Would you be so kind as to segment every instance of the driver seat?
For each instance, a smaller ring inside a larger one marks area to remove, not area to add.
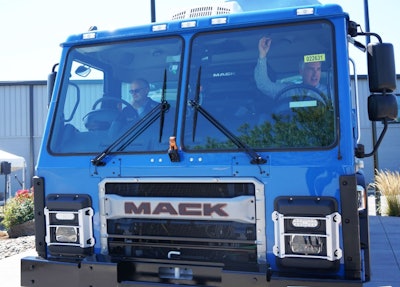
[[[100,109],[98,110],[94,110],[90,112],[83,117],[83,121],[85,126],[88,130],[89,131],[101,131],[108,130],[110,127],[113,121],[114,121],[119,117],[121,113],[119,110],[115,109]]]

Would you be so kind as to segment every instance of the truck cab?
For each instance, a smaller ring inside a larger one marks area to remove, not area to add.
[[[181,19],[110,31],[91,30],[68,38],[62,45],[61,59],[52,76],[49,113],[34,180],[37,257],[22,258],[22,286],[169,286],[180,284],[195,286],[359,286],[369,280],[368,214],[365,197],[365,187],[356,156],[365,156],[357,140],[357,125],[353,96],[350,90],[348,44],[350,20],[338,5],[312,5],[308,6],[207,16],[190,19]],[[373,120],[389,120],[396,117],[397,108],[391,108],[393,82],[389,71],[384,79],[374,77],[371,108]],[[134,95],[140,94],[156,104],[147,112],[141,114],[133,107]],[[307,84],[299,71],[305,66],[317,64],[318,68],[312,77],[318,77],[318,85]],[[258,46],[262,38],[272,39],[267,59],[260,59]],[[267,90],[260,88],[260,70],[274,88]],[[139,79],[147,85],[132,89],[132,82]],[[371,74],[379,74],[382,65],[377,64]],[[384,54],[381,49],[372,47],[373,54]],[[58,280],[66,272],[72,275],[65,280]]]

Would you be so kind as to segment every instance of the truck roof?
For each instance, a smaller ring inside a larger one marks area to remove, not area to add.
[[[257,23],[270,24],[277,24],[292,21],[321,18],[325,16],[332,15],[343,16],[343,10],[338,4],[328,4],[324,5],[319,4],[297,7],[289,7],[270,10],[261,10],[229,14],[201,17],[190,19],[179,19],[117,29],[115,30],[99,30],[95,27],[88,31],[78,34],[72,35],[60,46],[76,45],[107,41],[118,38],[120,40],[144,37],[149,37],[156,36],[162,33],[180,34],[207,29],[211,27],[215,29],[219,27],[223,28],[226,24],[235,25],[252,25]]]

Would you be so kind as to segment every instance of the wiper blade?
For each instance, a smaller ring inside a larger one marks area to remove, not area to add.
[[[116,151],[122,151],[138,137],[150,126],[170,108],[170,106],[167,101],[163,100],[160,104],[155,107],[147,114],[141,119],[131,127],[122,135],[112,143],[107,148],[92,159],[91,162],[94,166],[103,166],[107,163],[103,161],[106,156]]]
[[[160,108],[160,121],[159,138],[159,142],[161,142],[163,131],[164,124],[165,118],[165,113],[167,109]],[[166,88],[167,76],[167,72],[165,68],[164,73],[163,87],[162,90],[161,103],[166,103]]]
[[[201,65],[199,68],[197,80],[196,85],[195,100],[194,98],[195,103],[199,103],[200,94],[201,90]],[[196,108],[194,111],[193,119],[192,134],[192,141],[196,140],[195,139],[197,125],[198,111]]]
[[[199,112],[213,125],[219,130],[228,138],[239,148],[240,148],[244,149],[251,159],[250,163],[253,164],[264,164],[268,161],[267,160],[261,157],[258,153],[248,146],[243,142],[235,135],[228,129],[224,126],[216,119],[196,101],[194,100],[190,100],[189,103],[195,110]]]

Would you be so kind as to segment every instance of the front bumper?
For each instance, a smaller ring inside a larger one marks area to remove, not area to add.
[[[26,257],[21,259],[21,286],[44,287],[85,287],[89,286],[104,287],[126,287],[130,286],[141,287],[170,287],[178,285],[212,287],[241,287],[245,286],[260,287],[332,287],[362,287],[362,281],[348,281],[329,279],[295,278],[288,278],[269,275],[265,272],[224,271],[223,266],[215,264],[200,264],[196,265],[181,263],[172,265],[166,262],[122,262],[118,263],[102,261],[92,257],[86,258],[80,262],[70,262],[52,261],[37,257]]]

